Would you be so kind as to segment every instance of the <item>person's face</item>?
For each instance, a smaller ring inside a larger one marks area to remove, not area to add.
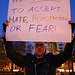
[[[44,55],[45,51],[45,47],[46,49],[44,42],[35,42],[33,48],[35,55],[40,56]]]

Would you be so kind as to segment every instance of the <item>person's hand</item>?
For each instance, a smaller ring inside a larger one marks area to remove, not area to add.
[[[7,20],[3,23],[7,26],[9,25],[9,21]]]
[[[75,24],[75,22],[74,22],[70,20],[69,23],[70,25],[71,23],[72,30],[72,34],[74,32]]]
[[[74,22],[70,20],[69,23],[70,25],[71,23],[72,33],[72,41],[74,44],[75,38],[73,35],[73,34],[75,27],[75,22]]]
[[[9,21],[7,19],[3,24],[3,28],[4,32],[6,32],[6,28],[9,24]]]

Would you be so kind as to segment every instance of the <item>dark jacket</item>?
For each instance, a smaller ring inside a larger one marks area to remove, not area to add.
[[[63,53],[62,51],[60,54],[56,55],[54,55],[51,53],[48,54],[43,56],[43,58],[39,59],[37,59],[35,55],[29,54],[29,53],[24,56],[23,56],[15,51],[15,47],[12,47],[11,42],[6,42],[5,45],[6,43],[5,47],[6,46],[7,55],[10,59],[11,61],[12,59],[12,63],[13,62],[17,65],[21,67],[25,67],[26,73],[26,75],[56,75],[56,68],[58,67],[67,60],[71,57],[72,53],[73,47],[72,43],[67,43],[65,48]]]

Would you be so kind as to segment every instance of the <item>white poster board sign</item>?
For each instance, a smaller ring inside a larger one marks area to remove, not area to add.
[[[7,41],[37,41],[52,42],[70,42],[71,40],[71,25],[67,23],[70,19],[70,1],[68,0],[9,0],[8,18],[8,19],[10,23],[8,27],[7,28],[6,37]]]

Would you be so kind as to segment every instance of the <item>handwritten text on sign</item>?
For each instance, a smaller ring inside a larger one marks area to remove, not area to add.
[[[7,34],[6,34],[8,42],[9,41],[39,41],[54,42],[70,42],[71,40],[71,28],[69,24],[68,23],[69,19],[70,21],[70,5],[69,0],[9,0],[9,6],[8,15],[8,19],[10,23],[10,24],[7,29]]]

